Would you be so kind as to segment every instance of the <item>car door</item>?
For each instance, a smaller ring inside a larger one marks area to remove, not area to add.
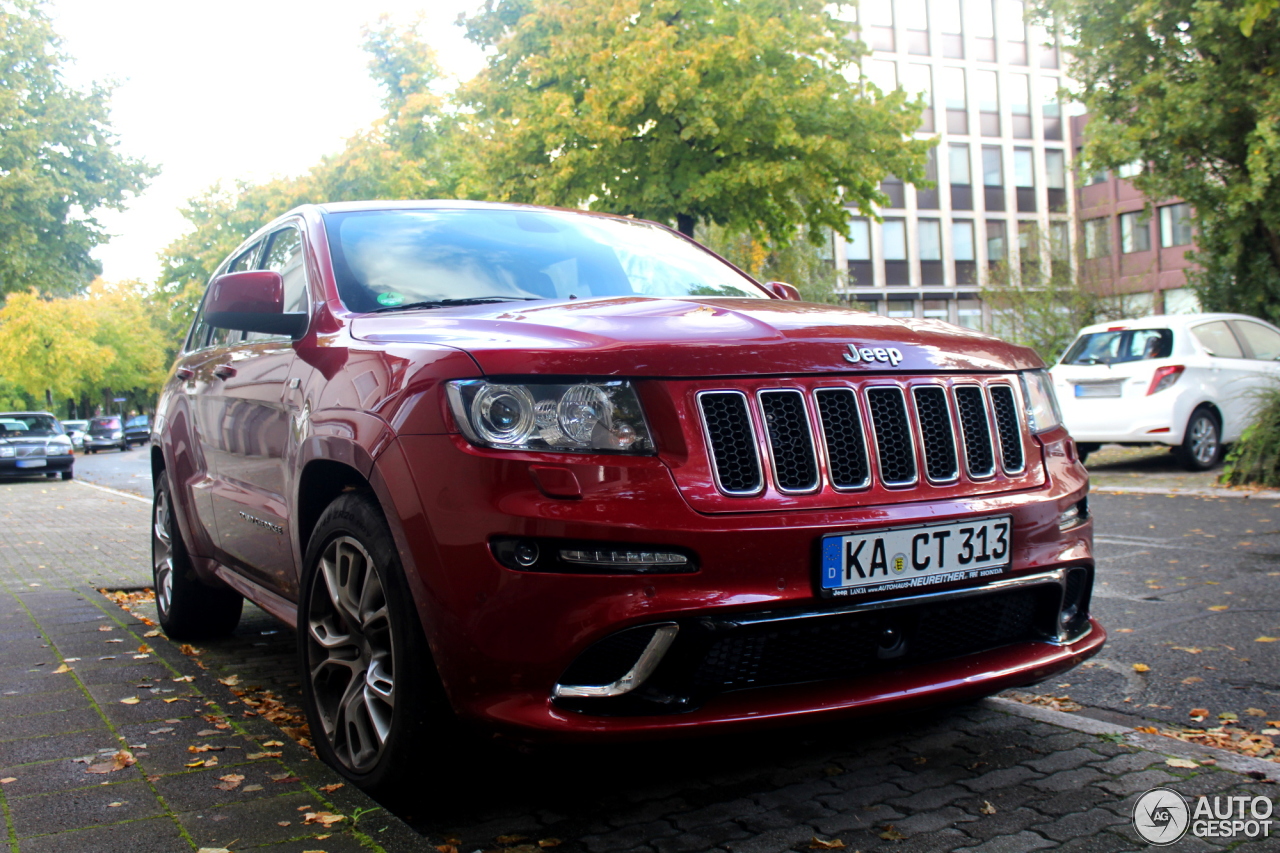
[[[1250,320],[1231,320],[1230,324],[1243,345],[1250,375],[1246,381],[1251,391],[1249,411],[1246,415],[1245,426],[1252,418],[1252,411],[1256,400],[1252,392],[1276,386],[1280,379],[1280,331],[1263,323]]]
[[[1207,384],[1224,419],[1222,427],[1224,442],[1239,435],[1252,404],[1250,391],[1253,387],[1257,372],[1247,359],[1238,339],[1225,320],[1218,320],[1193,326],[1190,331],[1209,356],[1209,378]]]
[[[296,358],[293,342],[288,336],[249,332],[231,350],[210,399],[218,425],[215,481],[212,497],[221,550],[226,561],[268,587],[292,598],[296,591],[296,571],[289,531],[289,485],[284,463],[295,431],[290,428],[299,389],[313,370]],[[282,274],[286,312],[307,312],[310,304],[302,233],[291,223],[269,234],[257,268],[273,270]]]

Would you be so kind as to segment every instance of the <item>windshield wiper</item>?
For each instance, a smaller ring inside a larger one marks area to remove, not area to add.
[[[426,309],[466,305],[507,302],[508,301],[536,301],[537,297],[491,296],[456,298],[414,302],[374,309],[373,313],[419,309]]]

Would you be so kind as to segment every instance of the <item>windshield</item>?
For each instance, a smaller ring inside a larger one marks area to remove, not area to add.
[[[1112,364],[1170,357],[1172,353],[1173,335],[1170,329],[1140,329],[1136,330],[1113,330],[1083,335],[1074,342],[1062,360],[1061,364],[1074,365]]]
[[[119,417],[105,417],[103,418],[96,418],[91,421],[89,426],[91,431],[116,430],[122,429],[121,422]]]
[[[389,310],[421,303],[516,299],[567,299],[614,295],[764,297],[768,294],[747,277],[690,242],[649,223],[543,210],[409,210],[336,213],[325,217],[339,293],[347,307],[356,311]]]
[[[0,428],[3,432],[3,437],[46,437],[64,434],[60,424],[51,415],[12,413],[0,415]]]

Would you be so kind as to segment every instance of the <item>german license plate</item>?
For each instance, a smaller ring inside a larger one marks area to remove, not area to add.
[[[1010,567],[1012,521],[1009,515],[967,521],[885,529],[863,533],[823,537],[821,553],[821,594],[825,597],[850,597],[891,590],[911,591],[940,584],[1001,575]]]
[[[1121,384],[1117,382],[1109,382],[1089,385],[1075,384],[1075,398],[1117,398],[1122,396]]]
[[[45,467],[47,463],[45,459],[18,459],[16,462],[16,467],[21,468],[36,468]]]

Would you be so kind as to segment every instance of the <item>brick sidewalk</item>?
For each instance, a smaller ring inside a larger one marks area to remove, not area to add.
[[[1080,853],[1115,853],[1143,848],[1128,819],[1138,794],[1162,784],[1182,793],[1277,797],[1276,765],[1147,735],[1125,727],[996,700],[940,711],[720,738],[633,745],[519,750],[478,740],[465,766],[424,766],[424,773],[448,778],[454,793],[411,820],[420,836],[383,810],[364,815],[352,832],[350,817],[376,805],[349,786],[324,793],[339,777],[262,719],[243,716],[243,705],[217,679],[233,675],[297,700],[291,633],[252,607],[232,638],[203,644],[202,670],[163,637],[144,637],[148,627],[94,593],[89,585],[139,586],[149,582],[148,505],[69,482],[0,483],[0,722],[0,790],[11,850],[178,851],[204,847],[282,851],[415,850],[583,853],[681,853],[704,850],[759,853],[816,850],[814,839],[838,839],[849,853],[928,853],[963,849],[991,853],[1055,849]],[[1186,838],[1170,850],[1280,850],[1275,839],[1240,843]],[[330,832],[303,822],[301,807],[349,816]],[[122,747],[130,750],[137,764],[96,775]],[[214,787],[230,774],[243,777],[230,792]],[[206,744],[226,749],[193,754],[186,747]],[[187,765],[217,756],[214,769]]]

